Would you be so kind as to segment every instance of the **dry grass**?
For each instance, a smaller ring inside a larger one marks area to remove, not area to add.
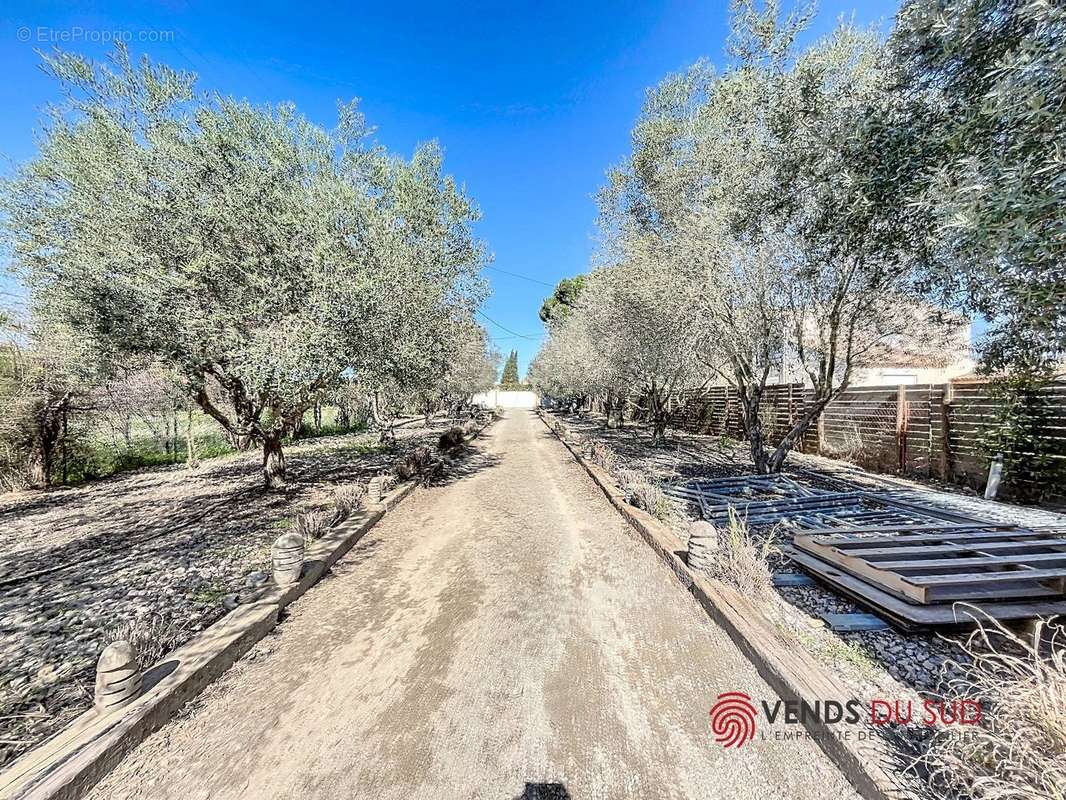
[[[345,484],[335,488],[333,496],[333,503],[337,519],[345,519],[363,506],[366,495],[366,487],[360,484]]]
[[[708,570],[711,576],[735,588],[747,597],[763,598],[772,595],[772,573],[767,559],[776,551],[774,532],[762,538],[753,536],[745,523],[731,510],[728,526],[719,529],[718,546],[713,562]]]
[[[300,514],[296,517],[293,527],[294,532],[300,534],[306,543],[321,538],[329,527],[330,519],[330,514],[321,510],[310,510]]]
[[[126,641],[132,645],[137,654],[141,669],[145,670],[158,663],[179,646],[188,638],[189,632],[164,619],[161,615],[153,614],[117,624],[108,630],[107,642]]]
[[[599,442],[594,442],[589,450],[589,457],[597,464],[613,475],[618,472],[620,462],[617,456],[609,446]]]
[[[637,470],[625,469],[616,472],[620,486],[626,494],[627,499],[631,504],[648,512],[664,523],[671,523],[677,518],[677,512],[673,503],[665,494],[659,485],[650,481],[644,473]]]
[[[938,732],[923,760],[935,789],[984,800],[1064,800],[1066,796],[1066,643],[1061,625],[1048,625],[1041,619],[1031,637],[1021,638],[994,620],[982,620],[964,648],[973,662],[962,667],[963,677],[952,683],[950,700],[974,699],[982,703],[982,725],[967,729],[966,737],[946,729]]]

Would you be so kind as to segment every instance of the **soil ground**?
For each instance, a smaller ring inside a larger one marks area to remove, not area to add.
[[[796,734],[796,726],[768,725],[760,710],[756,737],[739,749],[723,749],[711,736],[708,712],[720,692],[743,691],[757,701],[777,699],[752,666],[645,545],[632,534],[587,476],[532,412],[512,411],[480,438],[461,472],[443,485],[420,490],[374,528],[323,582],[296,603],[282,625],[202,695],[190,710],[142,744],[92,793],[95,798],[410,798],[852,798],[855,794],[813,741],[777,741],[776,734]]]
[[[108,641],[131,630],[139,636],[143,657],[152,662],[225,614],[223,598],[242,589],[249,571],[267,569],[270,543],[291,524],[295,515],[310,508],[331,508],[333,490],[344,484],[361,483],[389,467],[403,452],[420,444],[433,444],[448,422],[439,419],[428,429],[419,422],[399,428],[395,450],[377,447],[378,433],[359,433],[302,441],[286,448],[290,484],[285,492],[264,491],[258,450],[205,461],[199,468],[165,467],[123,474],[75,487],[0,495],[0,767],[62,728],[91,704],[96,659]]]

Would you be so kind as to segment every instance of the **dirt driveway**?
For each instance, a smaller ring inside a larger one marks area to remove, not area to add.
[[[581,469],[531,412],[512,411],[482,439],[464,474],[446,485],[419,491],[372,531],[326,580],[297,603],[284,623],[198,700],[192,710],[141,745],[92,795],[97,798],[403,798],[605,798],[850,798],[856,795],[812,742],[772,740],[775,730],[760,718],[758,737],[739,750],[723,750],[710,736],[708,711],[720,691],[740,690],[757,699],[777,699],[753,668],[644,544],[636,539]]]

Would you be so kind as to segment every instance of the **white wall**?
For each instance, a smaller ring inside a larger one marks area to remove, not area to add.
[[[488,391],[475,394],[472,399],[473,404],[490,408],[498,406],[504,408],[527,409],[535,409],[539,404],[540,398],[534,391],[510,391],[493,389]]]

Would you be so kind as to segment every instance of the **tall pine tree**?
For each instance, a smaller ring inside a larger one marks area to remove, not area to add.
[[[504,366],[501,379],[501,387],[505,389],[517,388],[519,386],[518,359],[517,350],[512,350],[507,359]]]

